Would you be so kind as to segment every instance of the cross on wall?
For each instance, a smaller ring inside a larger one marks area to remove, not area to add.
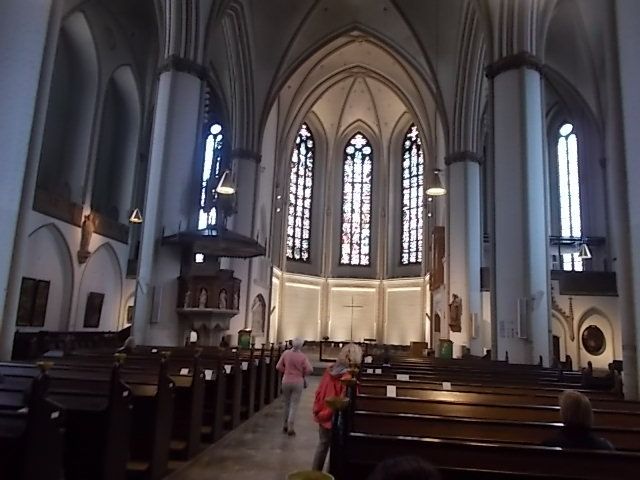
[[[364,306],[362,305],[356,305],[354,302],[354,298],[352,294],[351,299],[351,304],[349,305],[343,305],[344,308],[350,308],[351,312],[350,319],[350,341],[353,342],[353,326],[354,314],[354,310],[360,308],[364,308]]]

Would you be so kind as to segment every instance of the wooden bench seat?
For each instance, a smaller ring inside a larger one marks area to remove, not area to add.
[[[401,397],[394,398],[382,396],[358,395],[356,402],[356,409],[363,411],[420,414],[466,418],[488,419],[552,423],[560,421],[560,410],[558,406],[523,405],[482,403],[476,403],[459,400],[455,401],[427,400],[417,398]],[[623,427],[640,428],[640,414],[636,412],[627,412],[615,410],[596,410],[594,412],[594,421],[596,426],[609,427]]]
[[[558,396],[566,389],[522,385],[516,386],[485,384],[475,381],[459,381],[457,382],[449,382],[452,391],[487,394],[531,396],[550,399],[557,403]],[[443,381],[422,381],[411,375],[409,380],[397,380],[396,376],[389,376],[370,374],[364,374],[360,376],[362,387],[394,385],[398,387],[430,390],[435,391],[444,391]],[[592,402],[602,401],[611,402],[616,402],[627,405],[634,410],[638,407],[640,411],[640,402],[628,402],[612,392],[608,392],[577,389],[588,396]]]
[[[404,436],[398,437],[357,433],[350,433],[339,448],[331,448],[331,473],[339,480],[367,478],[378,462],[391,457],[413,455],[425,458],[438,467],[445,480],[509,480],[513,479],[528,480],[540,479],[623,480],[636,479],[640,466],[640,453],[566,450],[548,447],[496,444]]]
[[[462,418],[420,414],[373,412],[355,410],[352,421],[352,432],[402,436],[427,437],[483,442],[516,443],[520,444],[539,445],[558,434],[562,428],[561,423],[550,423],[470,418]],[[609,440],[617,450],[628,451],[640,451],[640,429],[615,427],[595,427],[594,433]]]
[[[29,390],[29,395],[28,403],[23,403],[22,408],[16,410],[14,405],[8,410],[0,409],[0,472],[3,478],[15,480],[41,480],[47,478],[57,479],[62,478],[62,470],[63,426],[64,414],[60,407],[46,397],[48,382],[46,374],[35,377]],[[4,396],[4,392],[0,392],[0,397]],[[5,380],[0,385],[5,385]]]

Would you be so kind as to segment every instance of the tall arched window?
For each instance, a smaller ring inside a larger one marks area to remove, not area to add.
[[[311,211],[315,149],[314,139],[311,131],[306,124],[302,124],[296,138],[290,164],[289,200],[287,231],[287,258],[294,260],[306,262],[310,262],[311,220]]]
[[[362,133],[358,132],[348,141],[344,151],[342,219],[340,265],[366,266],[370,264],[371,237],[372,171],[373,152],[369,141]]]
[[[415,124],[412,124],[406,133],[402,147],[402,223],[401,246],[401,263],[405,265],[421,263],[422,259],[423,227],[423,182],[424,160],[421,142],[418,130]]]
[[[566,123],[560,127],[557,147],[558,159],[558,180],[560,212],[560,227],[562,237],[569,237],[578,238],[582,237],[578,156],[577,138],[572,124]],[[583,271],[583,262],[577,253],[563,253],[562,258],[562,269]]]
[[[206,229],[210,225],[216,225],[217,213],[216,209],[212,204],[215,195],[214,191],[218,176],[219,178],[222,153],[223,149],[223,128],[221,124],[216,122],[211,125],[205,144],[204,160],[201,181],[201,188],[200,207],[198,223],[198,230]]]

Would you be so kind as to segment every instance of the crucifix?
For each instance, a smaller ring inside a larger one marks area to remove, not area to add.
[[[344,305],[345,308],[349,308],[351,309],[351,313],[350,336],[350,341],[353,342],[353,326],[354,310],[358,308],[364,308],[364,306],[360,305],[355,305],[354,302],[354,298],[355,297],[351,296],[351,304],[349,305]]]

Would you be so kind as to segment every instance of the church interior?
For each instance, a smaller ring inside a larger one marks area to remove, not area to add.
[[[276,368],[298,338],[318,377],[353,342],[362,350],[359,368],[351,355],[341,403],[335,400],[327,476],[286,478],[368,478],[378,461],[397,453],[429,460],[445,479],[635,478],[640,461],[640,197],[633,186],[640,173],[640,91],[640,4],[635,0],[1,0],[0,5],[0,221],[0,451],[0,477],[21,480],[252,478],[254,470],[209,472],[236,438],[269,437],[268,412],[280,411],[283,379]],[[592,403],[596,434],[609,440],[616,452],[594,452],[538,446],[561,425],[558,394],[577,389]],[[300,447],[291,455],[304,461],[271,466],[274,479],[311,466],[312,453]],[[316,377],[302,395],[300,417],[310,416]],[[309,432],[298,426],[298,444],[315,446],[316,424],[308,421]],[[284,456],[289,447],[280,444],[265,456]],[[240,442],[230,450],[251,449]]]

